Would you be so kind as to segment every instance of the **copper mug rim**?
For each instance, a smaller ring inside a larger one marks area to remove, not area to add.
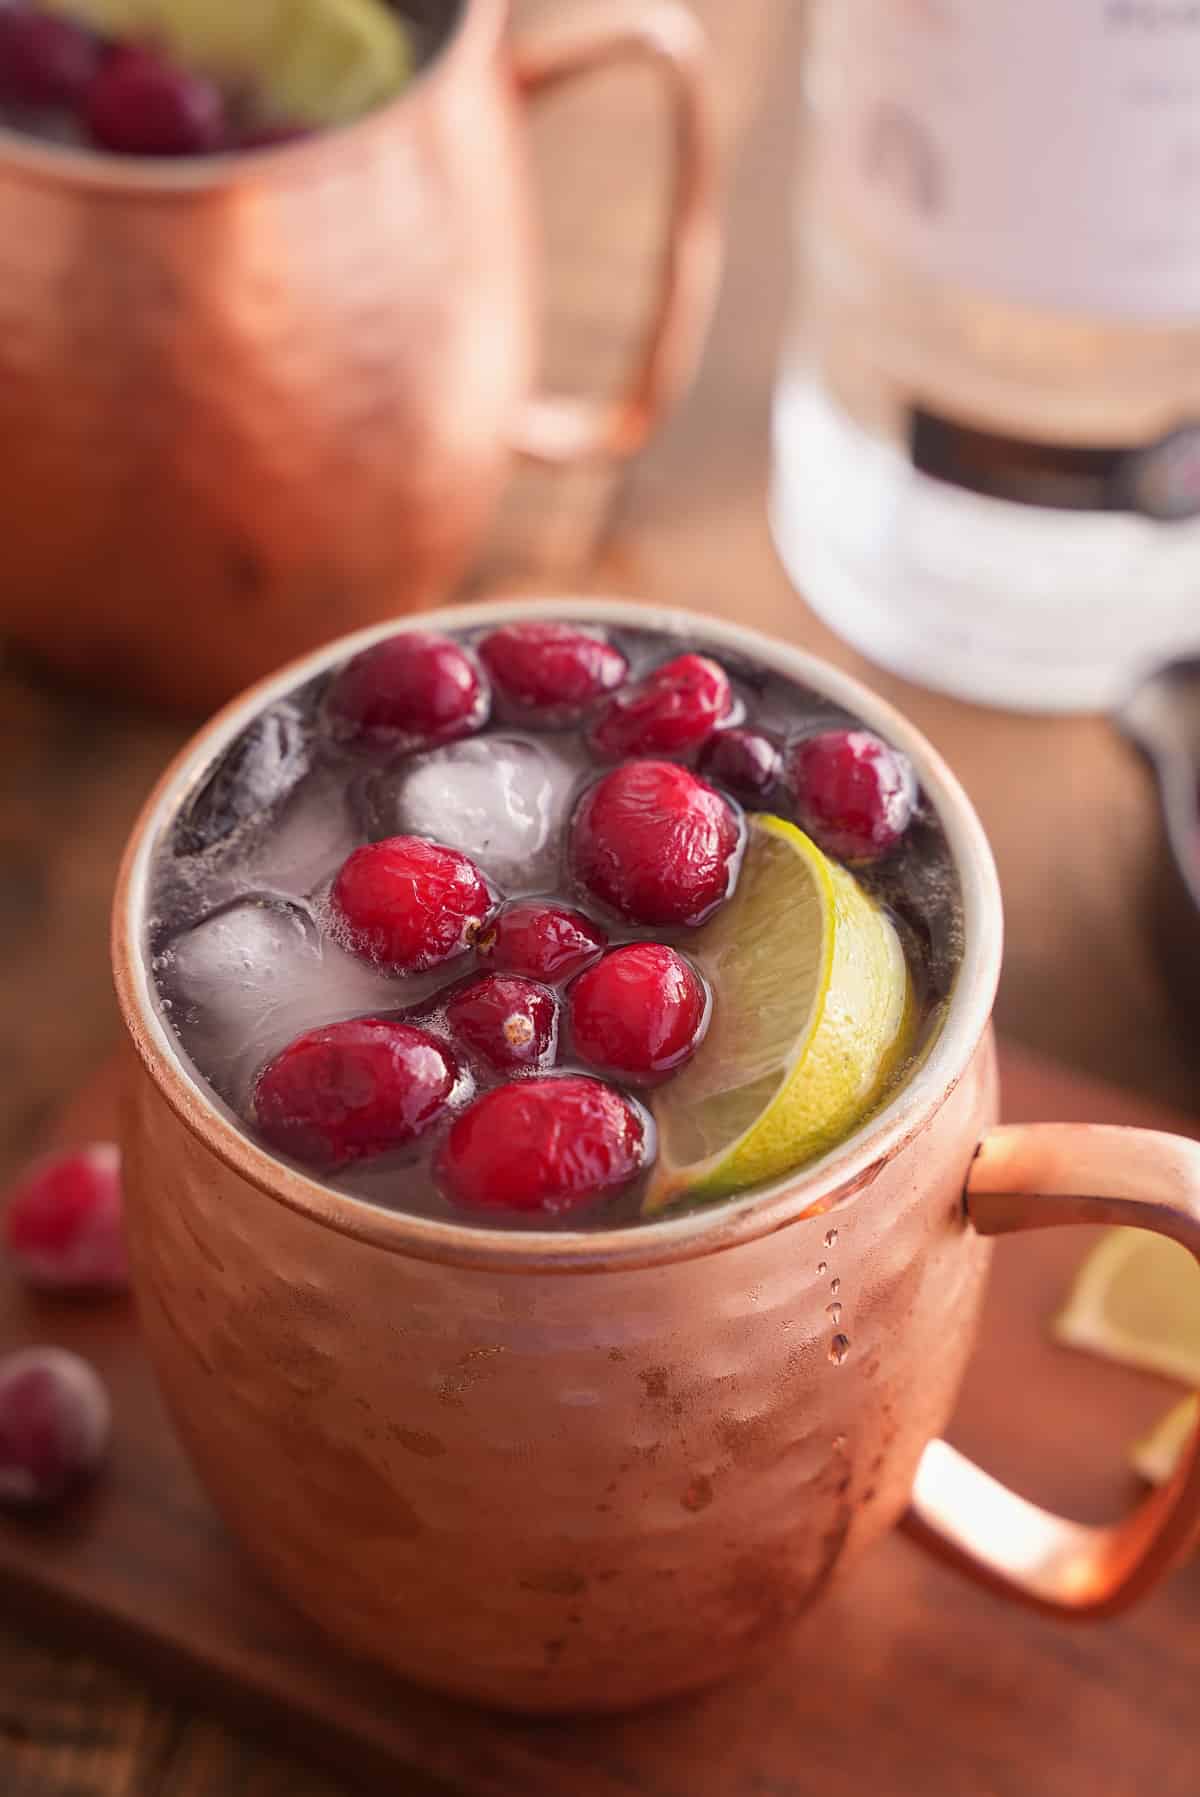
[[[354,153],[374,135],[389,127],[392,119],[430,89],[443,83],[474,46],[484,54],[499,41],[508,9],[507,0],[449,0],[449,23],[429,58],[422,60],[397,95],[359,117],[291,142],[182,158],[134,157],[109,151],[50,143],[0,124],[0,156],[6,165],[46,183],[64,183],[91,190],[157,198],[221,190],[242,177],[247,170],[288,172],[322,155],[337,158]]]
[[[998,876],[985,832],[960,783],[930,744],[904,716],[858,681],[811,654],[762,633],[700,614],[636,602],[566,596],[554,599],[479,602],[414,615],[355,632],[291,663],[229,703],[194,736],[165,770],[134,826],[119,872],[113,912],[112,953],[118,1001],[133,1046],[159,1091],[191,1133],[238,1175],[274,1200],[328,1228],[388,1251],[449,1264],[499,1271],[597,1271],[691,1259],[781,1229],[810,1212],[816,1217],[852,1199],[940,1107],[970,1061],[990,1019],[1000,968],[1003,928]],[[565,615],[598,625],[655,628],[703,637],[710,645],[771,666],[845,707],[909,755],[942,820],[962,887],[965,947],[945,1018],[927,1055],[884,1108],[845,1141],[806,1168],[707,1209],[611,1230],[507,1232],[384,1210],[332,1189],[278,1160],[244,1133],[234,1114],[204,1088],[171,1037],[155,1001],[143,936],[150,863],[161,829],[212,759],[265,706],[329,666],[402,629],[469,629],[519,618]]]

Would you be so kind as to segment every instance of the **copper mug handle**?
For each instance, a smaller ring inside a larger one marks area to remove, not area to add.
[[[920,1462],[905,1527],[937,1555],[993,1589],[1054,1615],[1095,1618],[1116,1614],[1138,1600],[1184,1557],[1200,1538],[1200,1425],[1171,1480],[1114,1525],[1093,1528],[1047,1512],[1015,1494],[943,1441],[929,1443]],[[1148,1229],[1181,1243],[1200,1261],[1200,1144],[1162,1133],[1110,1126],[1054,1124],[999,1128],[984,1138],[967,1180],[966,1207],[971,1224],[984,1236],[1073,1224],[1125,1225]]]
[[[533,100],[571,79],[624,60],[647,62],[663,77],[673,110],[675,157],[673,196],[657,302],[629,384],[623,395],[606,400],[558,396],[535,396],[517,425],[513,447],[537,460],[555,464],[626,457],[637,451],[676,398],[693,370],[712,310],[720,262],[715,121],[707,77],[705,38],[691,13],[675,0],[597,0],[596,4],[535,34],[514,48],[514,71],[519,90]]]

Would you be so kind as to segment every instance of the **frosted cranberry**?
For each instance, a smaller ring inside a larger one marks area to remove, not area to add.
[[[57,1348],[32,1347],[0,1359],[0,1504],[28,1508],[55,1504],[96,1470],[105,1456],[110,1434],[111,1412],[108,1396],[96,1372],[77,1355]]]
[[[570,854],[574,874],[595,897],[632,922],[658,926],[697,925],[733,891],[742,834],[737,817],[725,799],[689,770],[674,763],[637,761],[613,770],[584,795],[571,825]]]
[[[15,105],[39,108],[64,107],[73,108],[80,104],[98,68],[100,54],[99,42],[84,28],[70,19],[11,5],[0,10],[0,98]]]
[[[587,1206],[627,1185],[640,1171],[645,1153],[645,1130],[641,1117],[619,1093],[594,1078],[562,1076],[521,1081],[497,1088],[475,1101],[455,1122],[438,1156],[438,1179],[448,1196],[463,1207],[558,1215]]]
[[[699,767],[706,777],[727,789],[742,802],[751,805],[763,803],[781,777],[783,764],[781,751],[770,738],[759,732],[747,729],[733,728],[718,731],[710,737],[700,756]]]
[[[326,698],[326,712],[337,735],[365,740],[407,752],[429,748],[476,732],[487,720],[491,698],[476,662],[453,640],[433,633],[413,631],[396,635],[355,656],[336,678]]]
[[[45,1158],[34,1164],[10,1192],[4,1212],[3,1237],[7,1257],[24,1280],[41,1288],[81,1292],[122,1290],[129,1281],[123,1234],[119,1151],[114,1143],[102,1142]]]
[[[916,800],[916,782],[908,759],[867,730],[844,729],[825,732],[800,741],[789,754],[788,777],[797,819],[824,851],[849,861],[866,861],[878,858],[896,846],[911,822]]]
[[[205,77],[174,64],[156,52],[138,45],[115,50],[104,59],[86,95],[86,123],[96,146],[125,154],[172,157],[211,153],[223,147],[226,137],[225,105],[218,87]]]
[[[418,837],[401,835],[359,848],[344,863],[331,890],[330,905],[335,931],[340,941],[358,956],[402,972],[420,971],[446,961],[469,946],[494,906],[484,876],[467,856]]]
[[[671,947],[654,943],[637,943],[615,949],[574,981],[568,993],[572,1045],[579,1058],[598,1070],[638,1082],[661,1077],[680,1067],[691,1057],[703,1037],[710,1009],[704,984],[688,962]]]
[[[454,1038],[501,1072],[540,1069],[552,1063],[557,1043],[557,1001],[547,988],[531,980],[513,975],[487,974],[463,984],[446,1003],[446,1021]]]
[[[489,673],[495,692],[510,715],[524,720],[561,727],[577,720],[589,704],[622,684],[629,666],[623,654],[608,642],[564,623],[535,620],[501,627],[488,635],[479,646],[479,654]]]
[[[537,900],[517,901],[505,907],[475,942],[478,956],[496,969],[551,982],[561,981],[575,974],[607,946],[607,934],[582,912]]]
[[[701,745],[732,709],[732,693],[725,671],[714,661],[696,654],[684,654],[659,667],[634,686],[612,696],[592,729],[590,740],[596,753],[611,759],[632,755],[684,753]]]
[[[252,1098],[255,1122],[268,1145],[316,1170],[327,1171],[404,1146],[419,1136],[444,1113],[453,1093],[458,1071],[447,1045],[425,1031],[404,1023],[379,1019],[356,1019],[311,1030],[293,1041],[259,1075]]]

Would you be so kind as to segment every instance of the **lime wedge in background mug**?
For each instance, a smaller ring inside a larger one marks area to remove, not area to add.
[[[1058,1340],[1129,1366],[1200,1385],[1200,1269],[1189,1251],[1167,1238],[1131,1227],[1108,1231],[1084,1261],[1053,1329]]]
[[[684,1198],[716,1198],[778,1176],[828,1150],[850,1133],[878,1100],[911,1039],[911,989],[904,953],[892,923],[847,871],[832,862],[797,827],[774,816],[750,817],[746,855],[736,893],[726,906],[687,943],[687,951],[709,980],[715,996],[712,1026],[695,1058],[652,1101],[659,1134],[659,1159],[644,1208],[654,1212]]]
[[[1196,1426],[1200,1409],[1196,1396],[1192,1395],[1178,1402],[1155,1426],[1150,1432],[1133,1445],[1130,1456],[1132,1467],[1148,1482],[1156,1485],[1165,1483],[1174,1471],[1185,1446]]]
[[[400,18],[381,0],[44,0],[46,9],[76,19],[104,36],[157,43],[178,61],[229,86],[254,85],[264,115],[314,125],[334,125],[356,117],[398,93],[412,73],[413,59],[408,34]]]

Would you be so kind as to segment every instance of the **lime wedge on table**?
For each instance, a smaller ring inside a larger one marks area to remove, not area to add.
[[[1134,1444],[1129,1457],[1134,1468],[1150,1484],[1163,1484],[1171,1476],[1187,1442],[1196,1427],[1199,1405],[1194,1394],[1176,1404],[1147,1435]]]
[[[743,868],[735,895],[686,945],[714,989],[714,1019],[695,1059],[653,1098],[660,1154],[644,1208],[654,1212],[681,1199],[715,1198],[780,1175],[830,1149],[855,1128],[878,1099],[911,1038],[910,982],[902,947],[891,922],[846,870],[833,863],[795,826],[773,816],[752,816]]]
[[[1060,1341],[1135,1368],[1200,1385],[1200,1269],[1187,1249],[1164,1237],[1133,1228],[1116,1228],[1103,1236],[1081,1266],[1053,1332]]]
[[[409,37],[401,20],[382,0],[42,0],[47,9],[79,20],[106,37],[158,43],[180,62],[232,87],[249,87],[259,96],[260,110],[268,117],[314,125],[331,125],[354,118],[398,92],[412,71]]]

